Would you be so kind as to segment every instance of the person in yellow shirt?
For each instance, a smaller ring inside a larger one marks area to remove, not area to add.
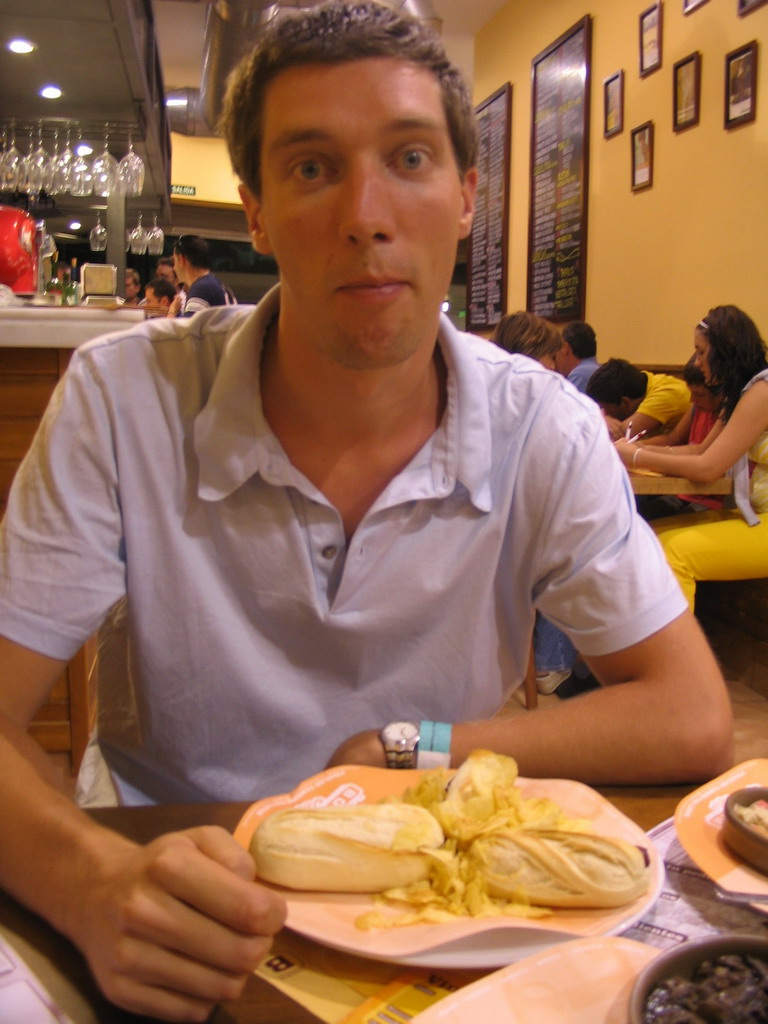
[[[668,430],[689,410],[691,402],[689,390],[683,379],[670,375],[643,371],[622,359],[609,359],[591,376],[586,393],[601,406],[612,440],[639,435],[650,435],[661,430]]]

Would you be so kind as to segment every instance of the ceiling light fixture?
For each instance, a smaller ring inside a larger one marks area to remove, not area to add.
[[[47,99],[56,99],[60,98],[62,94],[62,90],[58,87],[54,85],[50,85],[43,87],[40,91],[40,95]]]
[[[81,222],[75,220],[69,223],[69,229],[73,231],[78,231],[82,226]]]
[[[12,39],[7,45],[7,48],[13,52],[19,54],[27,54],[32,52],[37,49],[37,45],[30,41],[22,38]]]
[[[80,142],[77,146],[75,151],[78,156],[87,156],[93,153],[93,148],[88,144],[84,142]]]

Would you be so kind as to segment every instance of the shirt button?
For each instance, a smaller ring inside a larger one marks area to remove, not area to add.
[[[321,553],[323,557],[330,560],[335,556],[337,552],[337,548],[332,545],[326,545],[321,549]]]

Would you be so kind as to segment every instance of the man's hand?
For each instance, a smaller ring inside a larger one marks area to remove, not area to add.
[[[383,747],[377,731],[369,730],[357,734],[350,737],[339,746],[328,761],[327,768],[348,764],[355,764],[368,765],[376,767],[386,767],[386,760]]]
[[[253,882],[255,867],[250,855],[222,828],[202,827],[161,837],[142,848],[116,836],[94,877],[88,879],[76,918],[66,930],[85,955],[103,993],[116,1004],[131,1011],[173,1021],[205,1021],[217,1002],[239,997],[248,977],[269,950],[272,938],[285,922],[286,908],[282,898]]]
[[[623,423],[617,419],[605,413],[604,414],[604,418],[611,440],[615,441],[625,436],[626,429]]]

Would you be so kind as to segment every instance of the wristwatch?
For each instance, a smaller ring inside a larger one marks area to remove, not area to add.
[[[388,768],[399,769],[408,769],[416,767],[416,760],[420,734],[420,724],[412,721],[399,721],[389,723],[381,729],[379,736],[384,748]]]

